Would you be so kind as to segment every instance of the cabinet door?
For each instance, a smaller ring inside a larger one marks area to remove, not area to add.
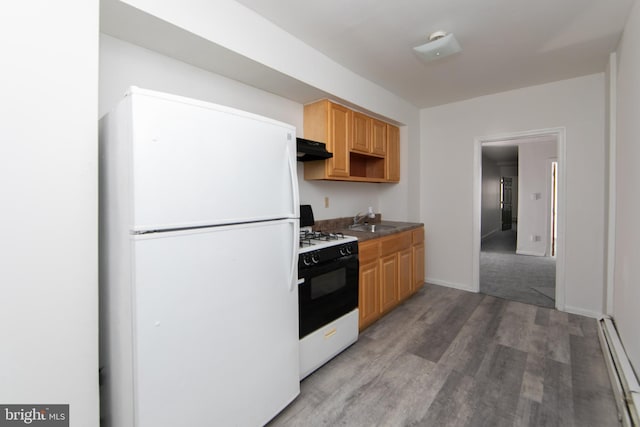
[[[349,177],[349,172],[348,149],[350,130],[350,110],[340,105],[331,103],[329,105],[329,140],[328,149],[333,153],[333,157],[328,160],[328,166],[327,175],[333,177]]]
[[[425,251],[424,242],[417,244],[412,247],[412,290],[414,292],[421,288],[424,284],[425,272]]]
[[[381,275],[380,280],[380,314],[384,313],[392,309],[397,304],[398,298],[398,260],[397,253],[394,253],[381,258],[380,263],[380,271]]]
[[[359,329],[362,330],[379,318],[379,266],[377,258],[375,261],[360,266],[359,281]]]
[[[372,119],[364,114],[357,112],[352,112],[352,137],[350,145],[350,149],[357,152],[368,153],[371,151],[371,125]]]
[[[381,155],[383,156],[386,155],[387,149],[387,124],[381,121],[372,118],[371,131],[371,147],[370,149],[371,153]]]
[[[399,128],[395,126],[387,124],[387,142],[386,165],[386,180],[392,182],[400,182],[400,141]]]
[[[411,248],[408,248],[398,253],[398,299],[401,301],[409,296],[412,292],[412,252]]]

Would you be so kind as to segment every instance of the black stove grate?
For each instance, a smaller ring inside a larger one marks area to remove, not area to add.
[[[313,246],[313,240],[320,241],[325,241],[340,240],[345,238],[344,234],[339,232],[335,233],[332,233],[320,231],[308,231],[304,230],[300,232],[300,247]]]

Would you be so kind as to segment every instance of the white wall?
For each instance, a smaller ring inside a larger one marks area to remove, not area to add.
[[[629,17],[618,51],[616,145],[615,179],[616,185],[616,219],[613,315],[627,353],[636,371],[640,371],[640,335],[637,328],[640,323],[640,225],[638,221],[640,217],[640,169],[637,164],[640,157],[640,120],[640,39],[640,4],[636,2]]]
[[[296,126],[298,134],[302,136],[303,126],[303,105],[187,64],[101,33],[100,42],[100,115],[105,114],[121,99],[129,86],[134,85],[145,88],[177,94],[226,105],[270,117]],[[351,216],[371,206],[378,212],[386,213],[380,206],[380,184],[317,181],[304,181],[303,176],[303,162],[298,162],[298,169],[301,203],[313,205],[316,220],[344,216]],[[324,197],[329,197],[329,207],[325,208]]]
[[[520,214],[517,227],[518,234],[516,253],[524,255],[546,256],[549,244],[551,223],[550,219],[551,203],[551,161],[557,159],[557,142],[537,142],[520,144],[518,161],[519,183],[520,189],[518,203]]]
[[[373,192],[379,195],[377,210],[387,219],[419,220],[420,167],[419,163],[420,139],[419,110],[403,99],[352,72],[284,31],[251,10],[233,0],[220,0],[213,2],[202,2],[198,0],[170,0],[159,2],[144,0],[125,0],[126,3],[166,22],[168,26],[177,26],[201,38],[273,69],[298,81],[318,89],[338,99],[402,124],[400,135],[401,149],[401,182],[397,184],[365,184],[355,187],[362,196],[356,196],[355,200],[340,198],[327,209],[318,209],[320,218],[351,215],[362,206],[361,200],[370,200]],[[323,183],[314,191],[308,192],[308,202],[324,206],[324,197],[329,190],[335,190],[343,194],[346,187],[352,193],[353,186],[333,186],[341,183]],[[247,37],[247,29],[260,37]],[[373,204],[376,208],[376,203],[364,203],[364,207]],[[145,34],[143,38],[149,39],[149,34]],[[146,28],[141,24],[140,32]]]
[[[482,189],[481,212],[481,234],[482,238],[487,237],[493,233],[501,231],[502,224],[500,202],[500,182],[501,178],[499,166],[493,161],[483,156],[482,159]]]
[[[0,84],[2,119],[0,123],[0,220],[2,225],[0,267],[0,335],[2,339],[0,354],[0,401],[4,404],[70,404],[70,425],[75,427],[98,426],[98,321],[97,298],[97,158],[98,0],[65,0],[54,2],[40,0],[7,4],[0,15],[0,50],[3,56]]]
[[[595,74],[588,76],[496,94],[422,110],[421,114],[422,168],[421,215],[427,229],[427,281],[468,289],[472,289],[473,271],[473,201],[474,139],[490,135],[496,135],[559,127],[566,127],[566,201],[565,258],[566,310],[596,315],[602,312],[604,197],[604,74]],[[451,161],[460,167],[451,168]]]

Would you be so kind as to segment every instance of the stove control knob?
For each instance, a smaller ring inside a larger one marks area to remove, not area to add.
[[[344,256],[351,255],[353,251],[352,245],[351,244],[347,244],[340,247],[339,252],[342,256]]]
[[[320,257],[318,252],[314,252],[311,256],[311,260],[313,264],[318,264],[320,261]]]
[[[305,266],[310,266],[313,264],[311,256],[308,254],[304,254],[303,257],[303,262]]]

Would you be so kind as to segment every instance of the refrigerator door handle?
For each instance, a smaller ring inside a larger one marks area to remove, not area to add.
[[[299,191],[297,175],[297,157],[291,153],[291,144],[288,144],[287,147],[286,152],[288,160],[290,176],[292,193],[293,195],[292,200],[293,204],[292,208],[293,208],[294,217],[299,217]]]
[[[291,221],[292,231],[292,242],[291,264],[290,268],[289,291],[292,292],[295,290],[295,286],[297,286],[297,279],[296,268],[298,260],[297,257],[298,254],[297,247],[299,244],[299,236],[296,236],[296,222],[299,219],[295,219]]]

